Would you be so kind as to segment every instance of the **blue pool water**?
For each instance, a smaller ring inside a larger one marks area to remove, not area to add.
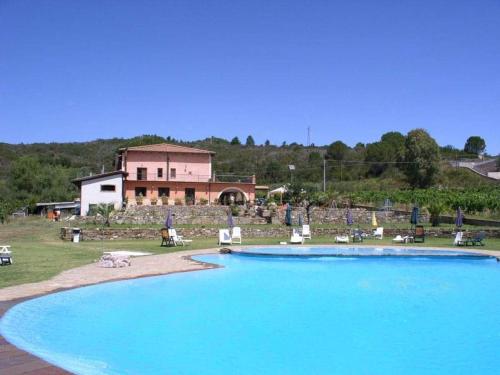
[[[78,374],[241,374],[371,374],[495,374],[500,370],[500,321],[500,264],[493,259],[434,258],[424,257],[409,258],[337,257],[297,258],[231,255],[208,255],[196,259],[223,265],[224,268],[102,284],[49,295],[17,305],[0,320],[0,332],[12,343],[53,363]]]

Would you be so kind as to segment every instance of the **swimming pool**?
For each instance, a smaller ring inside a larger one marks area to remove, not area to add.
[[[493,374],[500,368],[500,327],[499,310],[500,264],[489,258],[373,257],[278,257],[227,255],[205,255],[194,259],[220,264],[224,268],[108,283],[52,294],[16,305],[0,320],[0,332],[12,343],[53,363],[78,374],[401,374]]]

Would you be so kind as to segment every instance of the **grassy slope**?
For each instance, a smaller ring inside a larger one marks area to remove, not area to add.
[[[159,247],[160,240],[126,240],[88,241],[77,244],[62,241],[58,238],[59,228],[65,224],[52,222],[38,218],[28,218],[26,219],[18,219],[6,225],[0,225],[0,244],[7,244],[12,246],[14,265],[0,267],[0,288],[8,286],[45,280],[50,278],[65,270],[91,263],[99,258],[103,251],[115,249],[125,249],[151,252],[157,254],[183,250],[183,247],[171,248]],[[217,243],[215,237],[205,239],[197,239],[185,249],[199,249],[216,247]],[[278,244],[280,240],[286,242],[287,238],[270,238],[256,239],[244,238],[244,245],[251,245]],[[451,246],[453,239],[443,239],[428,239],[425,244],[416,244],[410,246]],[[500,250],[500,239],[488,239],[484,249]],[[334,241],[329,237],[316,237],[307,244],[330,244]],[[387,238],[381,241],[377,240],[366,240],[365,244],[387,245],[391,243],[391,239]]]

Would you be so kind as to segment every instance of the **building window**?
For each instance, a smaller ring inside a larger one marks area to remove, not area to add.
[[[101,185],[101,192],[115,192],[116,190],[116,185]]]
[[[157,177],[159,178],[163,178],[163,168],[158,168],[157,171]]]
[[[158,196],[160,197],[164,196],[166,197],[170,197],[170,188],[158,188]]]
[[[176,176],[176,168],[171,168],[170,171],[170,178],[174,178],[175,180]]]
[[[137,168],[137,180],[147,180],[147,168]]]
[[[147,191],[146,187],[136,187],[135,190],[135,195],[136,197],[141,196],[146,197]]]

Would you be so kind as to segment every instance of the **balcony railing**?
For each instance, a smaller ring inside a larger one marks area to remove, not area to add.
[[[253,176],[234,175],[230,174],[221,174],[219,175],[215,175],[215,182],[238,183],[255,183],[255,177]]]
[[[167,178],[166,174],[159,178],[156,173],[146,174],[128,173],[127,180],[138,181],[164,181],[164,182],[168,181],[189,182],[207,182],[211,179],[210,175],[181,174],[177,173],[175,177],[171,176]]]
[[[168,178],[164,175],[160,178],[156,173],[146,174],[128,173],[127,180],[134,181],[144,181],[165,182],[169,181],[180,182],[212,182],[235,183],[255,183],[255,177],[246,175],[247,176],[239,175],[225,174],[215,175],[213,180],[211,175],[180,174],[178,172],[175,177],[169,176]]]

